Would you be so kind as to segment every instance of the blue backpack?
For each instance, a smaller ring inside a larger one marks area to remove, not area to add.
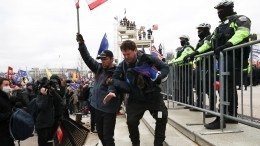
[[[9,130],[11,135],[14,140],[18,140],[18,141],[27,139],[27,138],[31,137],[34,130],[34,122],[33,118],[30,114],[25,111],[21,109],[17,108],[13,114],[12,114],[9,125]]]

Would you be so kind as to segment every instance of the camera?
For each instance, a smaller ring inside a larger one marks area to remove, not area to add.
[[[58,86],[58,82],[54,79],[49,79],[51,80],[46,80],[38,81],[38,89],[44,88],[52,90],[57,90]]]

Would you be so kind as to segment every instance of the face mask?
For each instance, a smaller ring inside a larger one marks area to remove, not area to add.
[[[2,90],[4,92],[8,94],[13,90],[9,87],[11,86],[4,86]]]
[[[180,40],[181,46],[183,46],[187,43],[186,42],[185,40],[181,41]]]

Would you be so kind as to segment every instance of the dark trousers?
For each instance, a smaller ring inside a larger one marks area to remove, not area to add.
[[[91,131],[93,132],[95,129],[96,123],[96,119],[95,121],[96,117],[95,114],[96,116],[95,112],[96,112],[94,108],[95,107],[92,107],[89,103],[89,106],[88,106],[91,113],[90,121],[91,123]]]
[[[210,110],[214,110],[215,105],[214,100],[217,97],[215,96],[214,95],[214,68],[213,61],[211,61],[211,65],[210,67],[208,66],[209,60],[209,59],[204,60],[208,62],[205,63],[205,76],[203,76],[203,61],[200,61],[196,63],[197,66],[195,70],[195,76],[194,74],[195,80],[195,86],[197,98],[196,101],[196,106],[202,108],[203,106],[203,95],[206,93],[208,95],[209,99],[209,108]],[[205,91],[203,91],[203,83],[205,80]]]
[[[136,144],[140,144],[140,136],[138,126],[140,122],[140,120],[143,116],[146,110],[150,110],[149,111],[155,120],[156,120],[155,133],[154,145],[157,146],[162,146],[165,139],[165,134],[167,121],[168,113],[167,109],[163,101],[160,101],[162,102],[157,104],[161,104],[161,106],[160,110],[151,110],[152,108],[148,105],[140,104],[133,102],[132,103],[127,105],[126,109],[127,117],[127,123],[130,136],[129,134],[129,136],[133,145]],[[158,112],[162,112],[162,118],[158,118]]]
[[[50,142],[48,143],[49,140],[52,140],[52,131],[53,127],[48,127],[50,128],[45,128],[37,129],[38,139],[38,145],[41,146],[52,146],[53,143]]]
[[[181,98],[181,102],[191,105],[193,104],[192,97],[192,67],[189,63],[188,65],[184,65],[180,67],[180,86]]]
[[[96,125],[99,138],[101,141],[103,146],[115,146],[114,139],[114,132],[116,121],[116,113],[107,113],[96,109]]]
[[[232,116],[236,116],[237,115],[238,101],[238,96],[237,92],[236,85],[238,79],[237,79],[239,72],[239,70],[234,70],[233,61],[233,57],[231,56],[226,57],[229,58],[226,60],[225,58],[224,65],[224,70],[225,72],[229,72],[230,74],[224,77],[224,100],[225,102],[229,102],[229,106],[224,106],[224,114],[228,114]],[[235,59],[238,60],[238,58]],[[224,57],[226,58],[225,55]]]
[[[3,146],[15,146],[14,141],[10,136],[3,136],[5,137],[0,137],[0,145]]]

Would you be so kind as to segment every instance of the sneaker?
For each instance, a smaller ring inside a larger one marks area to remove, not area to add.
[[[207,129],[213,130],[216,129],[220,129],[220,119],[218,118],[217,117],[214,121],[208,124],[206,124],[203,126]],[[224,128],[226,128],[226,125],[224,121],[223,129]]]

